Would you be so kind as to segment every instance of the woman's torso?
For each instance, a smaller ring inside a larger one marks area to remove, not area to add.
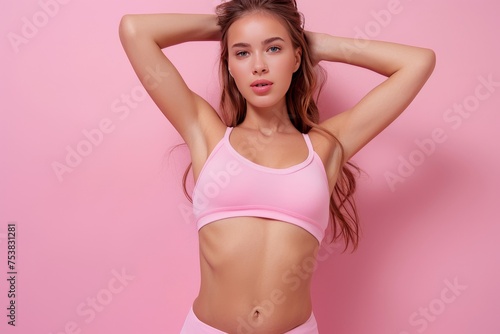
[[[312,308],[310,294],[310,287],[319,240],[307,230],[299,226],[275,219],[246,216],[231,216],[205,224],[199,229],[201,281],[199,294],[194,303],[193,310],[199,319],[211,326],[230,333],[278,333],[285,332],[304,323],[311,315]],[[260,145],[258,140],[248,140],[253,137],[247,130],[241,129],[231,134],[230,145],[241,154],[241,159],[247,159],[264,166],[274,164],[275,169],[284,169],[301,164],[310,153],[301,136],[289,134]],[[220,136],[218,141],[213,139],[210,152],[221,141]],[[195,176],[202,170],[194,164]],[[328,154],[328,150],[323,150],[322,154]],[[260,138],[256,134],[253,139]],[[328,183],[328,178],[323,179]]]

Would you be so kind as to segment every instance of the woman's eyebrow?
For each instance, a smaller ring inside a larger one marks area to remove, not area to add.
[[[284,42],[284,39],[280,37],[273,37],[266,39],[260,43],[263,45],[266,45],[274,42],[278,40]],[[243,48],[248,47],[251,45],[248,43],[239,42],[232,45],[232,48],[240,47]]]

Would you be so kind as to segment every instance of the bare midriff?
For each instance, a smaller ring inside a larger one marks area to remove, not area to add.
[[[284,222],[255,217],[236,217],[221,220],[206,225],[199,230],[201,277],[200,292],[193,305],[193,311],[200,320],[209,325],[227,333],[284,333],[306,322],[311,315],[312,309],[310,294],[310,285],[318,248],[318,240],[301,227]]]

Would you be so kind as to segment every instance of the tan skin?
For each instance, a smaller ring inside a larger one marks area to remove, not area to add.
[[[306,230],[288,223],[253,217],[237,217],[217,221],[204,226],[199,232],[201,277],[200,292],[193,305],[194,312],[201,321],[227,333],[238,333],[239,319],[243,319],[252,327],[253,333],[284,333],[304,323],[311,315],[310,276],[299,272],[300,284],[294,287],[282,276],[318,252],[318,241]],[[239,89],[247,100],[247,115],[242,124],[235,128],[230,138],[231,145],[244,157],[260,165],[275,168],[285,168],[304,161],[308,152],[302,134],[295,129],[287,116],[284,97],[292,75],[298,68],[303,51],[293,47],[287,29],[273,16],[255,13],[243,17],[231,26],[228,34],[229,56],[229,67]],[[319,124],[335,134],[345,148],[345,160],[341,162],[338,148],[329,137],[314,129],[309,134],[315,151],[323,161],[331,192],[336,182],[338,166],[347,160],[395,119],[411,102],[432,72],[436,58],[431,50],[389,43],[372,41],[362,49],[350,53],[342,52],[340,46],[355,46],[355,40],[323,34],[307,32],[313,57],[317,61],[333,61],[349,63],[375,71],[389,77],[352,108]],[[153,14],[149,15],[125,15],[120,25],[120,38],[133,67],[154,101],[184,139],[190,150],[195,181],[210,153],[223,136],[226,128],[210,105],[187,87],[178,71],[160,49],[187,41],[220,39],[214,15]],[[265,94],[255,94],[250,87],[251,83],[260,77],[274,82],[271,91]],[[148,78],[148,68],[158,68],[170,74],[160,82],[153,84]],[[274,300],[273,311],[268,313],[268,302]]]

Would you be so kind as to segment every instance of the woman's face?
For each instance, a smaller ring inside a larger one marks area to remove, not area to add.
[[[245,16],[234,22],[228,30],[228,64],[229,70],[239,90],[249,105],[258,108],[281,107],[285,105],[285,95],[289,88],[293,73],[300,67],[301,50],[293,45],[287,29],[277,18],[269,14],[256,12]]]

